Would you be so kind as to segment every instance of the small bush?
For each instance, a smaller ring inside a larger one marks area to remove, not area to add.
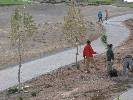
[[[17,87],[13,88],[9,88],[8,90],[8,94],[14,94],[18,92],[19,91]]]
[[[101,38],[101,41],[105,44],[107,44],[107,37],[104,33]]]
[[[37,92],[33,91],[32,93],[31,91],[31,96],[34,97],[38,96],[37,95]]]

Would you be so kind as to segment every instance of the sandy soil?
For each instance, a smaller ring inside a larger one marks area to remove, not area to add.
[[[133,55],[133,46],[132,48],[133,42],[133,19],[130,19],[124,22],[126,26],[130,29],[131,33],[128,39],[120,46],[114,49],[115,55],[115,64],[113,65],[119,72],[119,77],[113,78],[109,78],[107,74],[106,75],[105,60],[105,54],[102,54],[95,57],[95,61],[97,66],[97,68],[90,68],[90,73],[85,73],[85,66],[82,60],[79,62],[80,66],[80,69],[77,69],[75,65],[69,65],[62,68],[60,68],[50,73],[43,75],[25,83],[22,85],[26,85],[31,86],[24,91],[28,91],[28,93],[22,93],[24,100],[112,100],[112,98],[118,96],[118,95],[132,87],[133,82],[132,77],[133,77],[133,73],[128,73],[128,77],[124,76],[121,75],[122,65],[121,61],[124,54],[129,54]],[[1,93],[0,94],[0,100],[18,100],[16,99],[18,95],[19,94],[11,95],[6,96],[6,91]],[[37,95],[38,96],[32,98],[31,93],[36,91]]]
[[[35,5],[26,5],[25,11],[29,12],[34,18],[39,28],[38,30],[39,30],[33,37],[30,41],[27,41],[27,44],[24,49],[23,56],[23,62],[24,62],[36,59],[64,50],[65,48],[69,48],[72,47],[71,44],[66,41],[62,32],[63,19],[67,12],[68,6],[64,4],[54,4],[56,5],[50,4],[37,4]],[[0,7],[0,13],[1,11],[0,18],[0,69],[1,69],[14,65],[18,63],[17,55],[17,51],[16,49],[11,47],[10,44],[10,42],[8,38],[8,34],[10,30],[10,16],[16,7],[17,6],[3,6],[5,7]],[[92,40],[96,39],[100,34],[101,33],[101,29],[99,27],[96,23],[97,19],[96,15],[97,15],[98,10],[103,10],[106,8],[108,8],[110,12],[110,16],[114,16],[122,14],[131,12],[133,10],[129,8],[120,8],[112,6],[108,5],[110,6],[90,6],[80,7],[81,11],[81,12],[84,16],[84,21],[85,19],[88,30],[87,28],[87,33],[88,33],[86,37],[87,39],[89,38]],[[92,21],[94,24],[93,29],[92,26],[90,24]],[[43,27],[47,27],[47,31],[45,28]],[[86,41],[85,38],[84,41]]]

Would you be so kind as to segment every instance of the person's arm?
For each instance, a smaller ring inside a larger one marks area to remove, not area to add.
[[[90,49],[92,54],[96,54],[96,53],[92,48],[90,45]]]

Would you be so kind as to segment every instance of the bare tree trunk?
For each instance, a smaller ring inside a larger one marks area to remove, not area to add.
[[[79,69],[78,60],[78,46],[77,44],[76,51],[76,63],[77,69]]]
[[[20,94],[21,86],[21,70],[22,62],[21,64],[22,59],[21,54],[21,48],[20,37],[19,35],[19,39],[18,50],[19,58],[19,62],[18,75],[18,81],[19,85],[18,86],[19,92]]]
[[[78,60],[78,54],[79,56],[78,51],[78,42],[77,44],[78,40],[76,37],[76,65],[77,69],[79,69]]]

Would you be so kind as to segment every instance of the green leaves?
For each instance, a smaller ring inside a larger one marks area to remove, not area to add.
[[[0,0],[0,4],[3,5],[13,5],[20,4],[18,5],[22,4],[31,3],[33,1],[31,0]]]
[[[32,36],[35,31],[36,33],[37,28],[34,21],[32,16],[31,16],[27,13],[28,14],[24,13],[24,19],[23,20],[25,32],[27,32],[27,35],[25,36],[30,37]]]
[[[18,44],[19,39],[21,42],[21,44],[25,42],[28,38],[30,38],[33,34],[34,33],[36,32],[37,28],[32,16],[30,15],[28,14],[30,13],[25,13],[25,12],[19,9],[16,9],[14,13],[11,17],[11,33],[10,31],[9,36],[13,44]]]
[[[19,66],[18,75],[19,89],[18,89],[20,93],[21,81],[21,73],[22,59],[22,55],[25,43],[29,38],[33,36],[33,33],[35,33],[37,29],[36,25],[32,17],[32,16],[27,13],[26,13],[22,10],[18,9],[17,8],[11,17],[11,32],[9,33],[9,37],[11,41],[12,45],[16,47],[18,52],[18,56]],[[18,98],[22,100],[24,98]]]
[[[107,35],[106,34],[102,34],[101,39],[102,43],[106,46],[107,46]]]
[[[85,36],[86,32],[86,28],[87,29],[83,19],[83,17],[80,12],[80,9],[73,4],[72,7],[70,7],[68,11],[67,16],[64,17],[64,22],[63,33],[64,33],[67,40],[70,41],[72,42],[70,43],[74,43],[78,41],[76,40],[80,41],[81,37],[81,36]]]

